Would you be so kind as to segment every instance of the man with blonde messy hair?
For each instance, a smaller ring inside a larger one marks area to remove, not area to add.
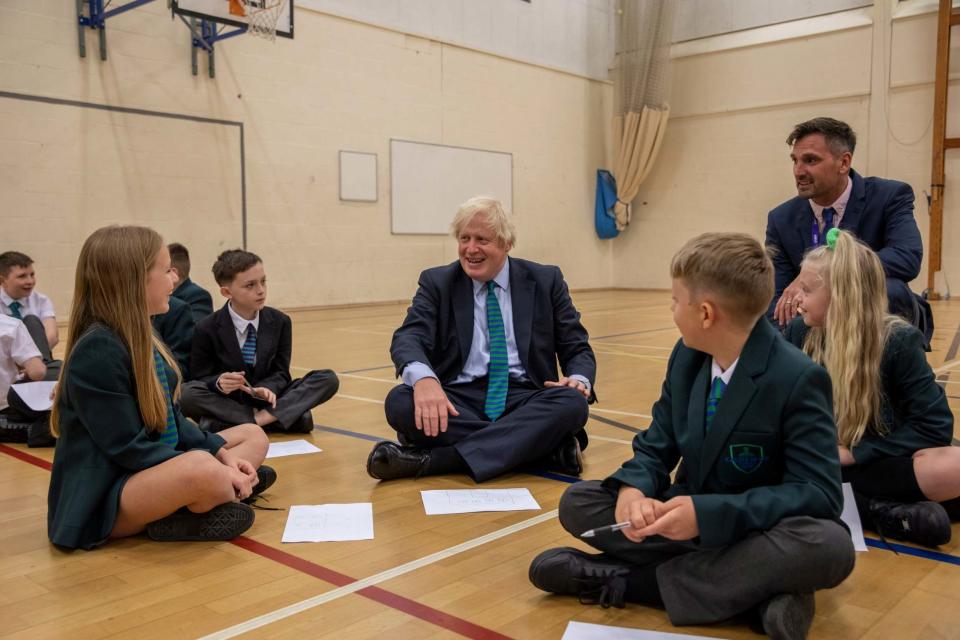
[[[386,396],[385,410],[388,423],[398,432],[400,443],[380,442],[372,449],[367,462],[368,474],[379,480],[467,472],[479,483],[526,463],[578,476],[582,470],[581,449],[586,447],[587,403],[595,399],[592,389],[597,363],[559,268],[507,256],[517,240],[514,226],[500,202],[489,197],[475,197],[461,205],[451,228],[458,243],[459,261],[424,271],[403,325],[394,334],[390,353],[403,382]],[[557,375],[558,360],[563,374]]]

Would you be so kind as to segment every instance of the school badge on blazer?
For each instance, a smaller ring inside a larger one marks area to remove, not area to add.
[[[750,444],[738,444],[729,446],[729,453],[727,460],[738,470],[744,473],[751,473],[760,467],[766,458],[764,455],[764,450],[762,446]]]

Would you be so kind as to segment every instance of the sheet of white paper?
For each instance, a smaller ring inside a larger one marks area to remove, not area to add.
[[[30,408],[35,411],[49,411],[52,407],[52,402],[50,395],[57,381],[40,381],[38,382],[28,382],[11,385],[11,387]]]
[[[526,488],[512,488],[510,489],[464,490],[437,490],[421,491],[422,500],[427,515],[434,515],[499,511],[537,510],[541,508]]]
[[[854,545],[855,551],[868,551],[863,532],[862,524],[857,509],[852,487],[851,483],[843,483],[842,486],[844,501],[841,519],[846,523],[849,528]]]
[[[316,453],[323,451],[308,441],[302,440],[296,440],[280,442],[270,442],[266,458],[273,458],[303,454]]]
[[[369,540],[374,538],[372,503],[352,503],[350,504],[298,505],[290,507],[287,521],[281,542],[311,542],[334,541]]]
[[[712,640],[708,637],[653,631],[639,629],[608,626],[570,621],[561,640]],[[720,640],[714,636],[713,640]]]

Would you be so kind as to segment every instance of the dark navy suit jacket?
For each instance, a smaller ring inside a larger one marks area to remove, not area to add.
[[[565,375],[580,374],[594,384],[596,372],[596,361],[578,312],[574,306],[559,268],[510,257],[510,279],[514,327],[520,360],[531,382],[541,388],[545,381],[558,381],[557,360]],[[461,373],[470,351],[474,327],[473,283],[457,261],[448,265],[425,270],[420,277],[418,289],[402,326],[394,334],[390,352],[399,377],[408,363],[415,361],[430,365],[442,384],[449,384]]]
[[[923,250],[921,238],[914,216],[914,195],[911,187],[904,182],[872,177],[864,178],[851,168],[850,174],[853,184],[850,197],[839,227],[850,232],[878,253],[887,277],[907,282],[917,277],[920,271]],[[798,275],[803,256],[811,247],[814,216],[809,200],[798,197],[794,197],[769,212],[766,233],[766,246],[774,249],[773,257],[776,277],[776,292],[770,307],[770,314],[785,289]]]

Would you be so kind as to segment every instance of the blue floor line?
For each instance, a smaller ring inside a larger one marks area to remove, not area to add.
[[[880,540],[867,537],[865,539],[867,546],[889,551],[896,550],[898,553],[949,564],[960,566],[960,557],[937,551],[922,549],[894,543],[885,543]],[[348,430],[320,425],[315,425],[315,429],[376,442],[384,441],[389,439]],[[549,472],[533,472],[532,475],[571,484],[578,482],[580,478]]]

